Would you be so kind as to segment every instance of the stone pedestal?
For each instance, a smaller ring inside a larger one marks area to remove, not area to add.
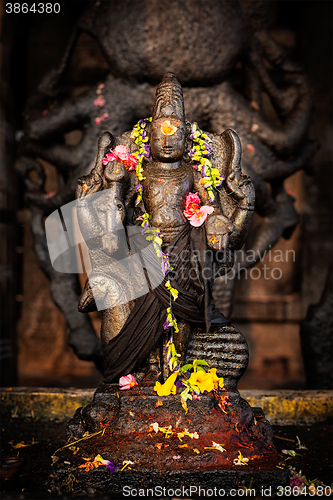
[[[281,486],[288,483],[288,471],[277,467],[280,459],[273,445],[271,427],[260,408],[253,408],[243,399],[222,408],[220,396],[227,394],[222,389],[219,394],[211,393],[201,396],[201,400],[188,401],[188,413],[182,407],[179,395],[163,397],[156,396],[151,383],[143,383],[129,391],[119,391],[119,385],[101,386],[95,393],[92,403],[77,410],[67,429],[69,435],[75,435],[73,446],[65,448],[57,453],[49,485],[52,490],[67,491],[70,480],[70,489],[74,492],[123,493],[132,489],[153,489],[154,497],[158,495],[157,487],[174,490],[173,496],[186,496],[181,488],[191,488],[192,497],[199,493],[199,488],[228,490],[232,488],[251,487],[256,489]],[[88,471],[78,466],[93,460],[97,454],[118,465],[112,474],[104,465]],[[235,464],[240,455],[247,460],[243,466]],[[121,471],[127,461],[134,462]],[[90,438],[86,431],[90,434],[100,433]],[[164,433],[160,428],[169,430]]]

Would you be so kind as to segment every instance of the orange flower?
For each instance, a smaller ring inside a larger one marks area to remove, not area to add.
[[[172,123],[168,120],[165,120],[162,125],[161,127],[161,131],[163,134],[164,135],[174,135],[177,130],[177,127],[171,124]]]
[[[89,461],[79,466],[79,468],[84,468],[86,472],[87,472],[96,468],[97,468],[102,465],[100,462],[96,461]]]

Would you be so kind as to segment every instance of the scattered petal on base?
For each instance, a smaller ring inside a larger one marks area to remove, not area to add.
[[[129,374],[125,376],[124,376],[119,379],[119,382],[120,390],[128,390],[132,388],[133,386],[138,385],[133,375]]]

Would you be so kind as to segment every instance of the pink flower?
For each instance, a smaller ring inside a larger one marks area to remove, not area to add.
[[[103,165],[106,165],[110,162],[116,159],[116,155],[115,157],[114,153],[109,153],[111,154],[108,154],[104,157],[102,161]]]
[[[99,117],[95,118],[95,123],[98,125],[100,125],[102,121],[103,121],[110,115],[107,113],[105,113]]]
[[[105,102],[106,102],[105,99],[101,98],[103,97],[99,97],[93,101],[93,104],[96,106],[104,106]]]
[[[135,169],[138,163],[138,159],[133,155],[128,152],[126,147],[122,145],[118,145],[114,150],[114,151],[104,157],[102,161],[103,165],[105,165],[109,162],[115,160],[115,159],[123,163],[128,171],[135,170]]]
[[[292,477],[290,481],[290,486],[292,487],[296,487],[300,488],[301,486],[305,484],[305,480],[299,477]]]
[[[124,376],[119,379],[119,382],[120,390],[128,390],[132,387],[136,385],[138,385],[133,375],[129,374],[125,376]]]
[[[199,194],[189,193],[186,198],[185,203],[185,208],[183,212],[186,218],[188,218],[188,219],[192,216],[199,210],[200,206],[200,199],[198,195]]]
[[[114,149],[114,153],[119,160],[125,162],[127,161],[130,154],[127,149],[126,146],[120,145],[119,145]]]
[[[192,226],[197,227],[201,226],[205,221],[208,215],[214,211],[214,208],[210,206],[202,206],[200,209],[200,199],[198,195],[199,194],[189,193],[186,198],[185,203],[185,208],[183,212],[184,215],[189,221]]]
[[[57,192],[55,189],[54,191],[47,193],[43,195],[45,199],[49,199],[53,197]]]
[[[127,163],[129,166],[128,170],[130,171],[135,170],[138,163],[138,158],[131,154],[129,154],[128,158]]]
[[[188,219],[191,225],[195,227],[198,227],[202,225],[205,221],[208,215],[212,213],[214,210],[214,208],[210,206],[202,206],[201,208],[190,217]]]

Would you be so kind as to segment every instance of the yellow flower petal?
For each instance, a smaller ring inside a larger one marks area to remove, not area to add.
[[[157,392],[158,396],[167,396],[171,394],[175,394],[177,389],[175,385],[174,384],[178,375],[178,371],[176,371],[168,377],[164,384],[161,384],[158,380],[155,384],[154,389]]]

